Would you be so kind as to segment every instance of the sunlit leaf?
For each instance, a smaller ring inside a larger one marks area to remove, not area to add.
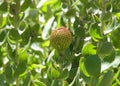
[[[48,40],[46,40],[46,41],[42,43],[43,48],[44,47],[48,47],[50,45],[50,41]]]
[[[27,51],[22,48],[18,50],[18,59],[22,61],[27,60],[28,56],[29,58]]]
[[[83,58],[81,58],[79,65],[81,73],[81,77],[82,76],[86,78],[90,76],[87,72],[85,68],[84,61],[85,63],[85,59]],[[86,80],[86,79],[85,78],[85,80]]]
[[[60,72],[54,68],[52,68],[51,71],[51,76],[54,78],[58,78],[60,76]]]
[[[38,80],[34,80],[34,83],[38,86],[46,86],[44,83]]]
[[[3,28],[6,24],[7,20],[6,15],[4,15],[0,14],[0,28]]]
[[[90,43],[86,43],[83,47],[82,50],[82,54],[85,55],[95,55],[96,53],[96,46],[89,42]]]
[[[116,13],[116,16],[119,21],[120,19],[120,13]]]
[[[30,67],[30,71],[31,70],[38,68],[39,68],[43,69],[47,67],[43,65],[38,64],[40,65],[36,64],[32,64]]]
[[[47,9],[47,11],[45,16],[45,20],[48,20],[52,17],[53,13],[50,6],[48,4]]]
[[[91,24],[89,31],[92,38],[96,41],[99,41],[97,40],[102,39],[101,33],[100,30],[100,26],[97,25],[99,24],[94,23],[96,24]]]

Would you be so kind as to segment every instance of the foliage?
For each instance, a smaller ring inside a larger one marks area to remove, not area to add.
[[[119,35],[120,29],[120,0],[0,0],[0,86],[120,86],[120,33]],[[68,49],[62,52],[55,50],[50,44],[49,38],[52,31],[56,28],[63,26],[69,28],[72,34],[72,42]]]

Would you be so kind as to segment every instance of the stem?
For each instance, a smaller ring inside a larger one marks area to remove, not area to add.
[[[17,40],[16,42],[16,56],[15,54],[16,60],[16,64],[18,64],[19,63],[17,57],[18,59],[18,46],[19,48],[18,44],[19,44]]]
[[[19,64],[18,55],[18,46],[19,48],[18,44],[19,44],[17,40],[16,42],[16,53],[15,57],[16,59],[15,60],[15,64],[18,65]],[[19,86],[19,77],[16,77],[16,86]]]
[[[16,4],[15,8],[16,6],[15,11],[16,13],[13,15],[14,19],[14,28],[16,31],[18,27],[20,20],[19,22],[19,18],[20,4],[20,0],[16,1],[18,0],[14,1],[16,2]],[[15,64],[18,65],[19,64],[18,55],[19,43],[17,39],[16,41],[16,45],[15,43],[16,47],[15,59],[16,57],[15,61]],[[20,76],[16,77],[16,86],[19,86],[19,77]]]
[[[19,81],[17,76],[16,81],[16,86],[19,86]]]
[[[70,28],[70,22],[71,24],[70,19],[70,18],[68,18],[68,28]]]

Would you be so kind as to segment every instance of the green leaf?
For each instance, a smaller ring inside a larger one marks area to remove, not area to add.
[[[23,4],[21,6],[21,10],[22,12],[26,10],[26,9],[30,7],[31,3],[32,3],[31,0],[25,0]]]
[[[0,59],[0,67],[4,66],[3,65],[3,61],[4,60]]]
[[[10,63],[7,63],[5,66],[5,71],[4,69],[5,73],[5,77],[7,81],[7,82],[12,83],[14,80],[13,76],[13,72],[12,67]]]
[[[0,34],[0,45],[4,44],[6,35],[5,31],[1,31]]]
[[[75,28],[75,35],[80,37],[83,38],[85,37],[85,32],[84,28]]]
[[[113,50],[109,55],[104,57],[103,61],[107,62],[111,62],[115,60],[115,57],[116,53],[114,49]]]
[[[18,59],[22,61],[26,61],[29,56],[28,55],[27,50],[24,49],[26,48],[21,48],[17,51],[18,53]]]
[[[31,11],[30,9],[29,16],[32,18],[36,18],[38,15],[38,10],[36,9],[32,9]]]
[[[63,26],[67,25],[66,24],[65,19],[64,21],[64,17],[65,16],[61,15],[60,20],[60,24]]]
[[[26,28],[24,32],[21,34],[22,40],[22,45],[24,46],[29,42],[29,38],[30,40],[32,36],[30,35],[32,35],[31,32],[30,28]]]
[[[98,22],[99,24],[100,20],[99,16],[95,15],[93,15],[94,17],[94,21]]]
[[[62,3],[67,3],[67,0],[61,0]]]
[[[86,83],[90,83],[90,76],[87,71],[85,67],[84,63],[86,59],[82,57],[80,60],[79,64],[80,74],[80,75]]]
[[[99,44],[97,48],[97,53],[99,57],[103,59],[103,58],[111,55],[113,53],[111,52],[115,52],[114,51],[113,45],[109,42],[99,42]]]
[[[0,74],[0,85],[5,86],[4,82],[4,78],[5,79],[3,74]]]
[[[51,86],[59,86],[59,82],[56,78],[56,80],[53,80],[51,84]]]
[[[58,78],[60,75],[60,73],[57,69],[53,68],[51,70],[51,76],[54,78]]]
[[[99,76],[101,69],[101,61],[97,55],[91,55],[87,56],[85,61],[84,64],[86,69],[89,75],[90,74],[91,76],[95,76],[95,77]]]
[[[106,21],[112,18],[112,13],[108,12],[104,14],[102,18],[102,21]]]
[[[116,16],[119,21],[120,19],[120,12],[115,14],[117,15]]]
[[[87,80],[89,76],[90,76],[85,68],[84,61],[85,63],[85,58],[81,58],[80,61],[79,65],[81,73],[83,73],[80,75],[84,78],[82,79],[85,79],[85,82]]]
[[[116,28],[111,32],[111,33],[110,37],[112,42],[116,49],[120,49],[120,26]]]
[[[24,81],[22,86],[28,86],[30,82],[30,74],[31,76],[30,72],[28,72]]]
[[[7,19],[5,15],[4,17],[1,13],[0,15],[0,28],[2,28],[6,25]]]
[[[19,61],[19,65],[18,63],[16,70],[15,71],[15,77],[17,77],[23,73],[24,73],[27,67],[27,66],[26,62],[22,62],[24,61],[20,62]]]
[[[16,53],[16,50],[13,49],[9,43],[7,43],[6,50],[7,48],[8,57],[13,60],[17,59],[15,58],[16,56],[15,57]]]
[[[70,9],[65,13],[66,17],[74,17],[76,14],[76,9],[72,8]]]
[[[46,86],[44,83],[38,80],[34,80],[34,84],[36,84],[36,86]]]
[[[19,30],[23,31],[26,27],[26,23],[23,21],[22,20],[19,26]]]
[[[8,3],[7,2],[3,2],[0,6],[0,11],[5,12],[7,12],[8,7]]]
[[[72,68],[69,72],[69,79],[73,79],[75,76],[77,72],[77,69],[79,68]]]
[[[49,4],[47,7],[47,11],[45,15],[45,20],[48,20],[52,17],[53,13],[51,9],[51,6]]]
[[[62,79],[67,79],[69,75],[69,73],[68,69],[66,69],[62,71],[59,78]]]
[[[93,25],[92,23],[89,29],[89,32],[91,36],[93,39],[93,40],[98,41],[99,39],[103,39],[102,38],[100,30],[100,25],[99,27],[97,23],[94,23]]]
[[[89,42],[85,44],[82,49],[82,54],[85,55],[95,55],[96,53],[96,46]]]
[[[101,81],[100,82],[99,86],[111,86],[114,75],[114,72],[112,70],[108,70],[103,76]]]
[[[77,33],[76,29],[77,30],[83,29],[81,28],[80,27],[80,21],[79,17],[75,17],[74,26],[75,30]],[[79,29],[77,29],[77,28],[78,28]],[[79,32],[80,32],[81,31],[79,31]],[[79,35],[79,34],[78,33],[78,35]]]
[[[11,43],[15,43],[16,41],[21,42],[21,37],[17,30],[15,29],[11,29],[9,32],[8,36]]]
[[[30,68],[30,70],[33,70],[35,68],[36,69],[37,68],[41,68],[42,69],[46,68],[46,66],[39,64],[32,64]]]
[[[42,47],[48,47],[50,44],[50,40],[47,40],[42,43]]]
[[[10,9],[9,10],[12,15],[14,15],[14,17],[18,19],[19,9],[19,4],[20,6],[19,2],[21,1],[15,1],[15,2],[10,4]]]
[[[69,83],[66,81],[64,81],[64,86],[69,86]]]

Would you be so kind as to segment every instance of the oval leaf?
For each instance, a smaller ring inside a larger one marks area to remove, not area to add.
[[[11,29],[9,32],[8,36],[10,41],[10,42],[15,43],[17,41],[21,42],[19,41],[21,41],[21,37],[17,30],[15,29]]]
[[[58,78],[60,75],[60,73],[57,69],[53,68],[51,70],[51,74],[53,78]]]
[[[112,81],[114,76],[114,74],[112,70],[108,70],[104,75],[99,85],[100,86],[111,86]]]
[[[114,50],[113,45],[109,42],[99,42],[98,48],[97,49],[97,53],[99,57],[103,58],[111,55]]]
[[[101,61],[97,55],[89,55],[91,56],[87,56],[85,61],[84,64],[87,71],[91,76],[99,76],[101,69]]]
[[[8,83],[9,82],[10,83],[14,81],[13,74],[13,72],[12,67],[10,63],[7,63],[5,66],[5,71],[4,69],[5,73],[5,77]]]
[[[26,64],[26,62],[20,62],[17,66],[17,67],[15,71],[15,75],[17,78],[20,74],[24,73],[27,67]]]
[[[117,28],[111,32],[111,33],[110,37],[112,42],[116,49],[120,49],[120,27]]]

